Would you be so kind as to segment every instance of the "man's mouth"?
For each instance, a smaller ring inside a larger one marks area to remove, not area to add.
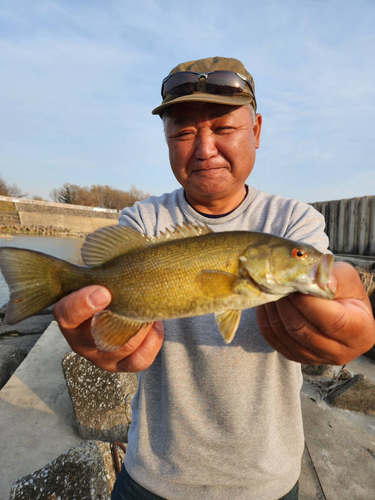
[[[223,167],[211,167],[209,168],[194,169],[193,168],[192,173],[204,174],[203,175],[207,173],[208,174],[214,173],[218,171],[221,171],[227,168]]]

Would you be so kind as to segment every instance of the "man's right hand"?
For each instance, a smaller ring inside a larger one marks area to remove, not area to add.
[[[161,348],[164,336],[163,322],[158,321],[144,327],[121,348],[112,352],[100,351],[96,346],[90,331],[91,320],[93,315],[105,309],[111,301],[110,291],[103,287],[93,285],[82,289],[65,297],[56,304],[54,310],[54,315],[64,336],[72,349],[78,354],[86,358],[95,365],[110,372],[138,372],[150,367]]]

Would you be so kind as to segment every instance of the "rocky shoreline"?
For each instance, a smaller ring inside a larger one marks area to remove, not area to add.
[[[89,233],[87,232],[76,232],[71,230],[67,228],[51,226],[36,226],[32,225],[12,224],[0,224],[0,233],[5,233],[4,235],[0,234],[0,238],[5,236],[5,239],[8,235],[17,234],[25,234],[43,236],[75,237],[85,238]]]

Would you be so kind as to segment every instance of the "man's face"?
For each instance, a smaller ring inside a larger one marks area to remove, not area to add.
[[[195,104],[177,104],[170,107],[167,114],[164,118],[164,124],[171,166],[175,177],[184,188],[189,202],[204,205],[204,201],[221,200],[225,202],[230,200],[237,195],[244,192],[244,185],[253,168],[256,156],[255,151],[259,146],[262,119],[258,114],[253,128],[251,109],[247,106],[234,107],[226,105],[193,103]]]

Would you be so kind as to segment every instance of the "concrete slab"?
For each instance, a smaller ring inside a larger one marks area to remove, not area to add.
[[[332,408],[320,401],[320,397],[315,386],[305,381],[301,395],[306,443],[310,453],[312,464],[322,490],[322,496],[311,496],[303,497],[304,500],[312,500],[318,498],[330,500],[374,500],[375,496],[375,417]],[[306,477],[302,476],[302,489]]]
[[[324,493],[321,486],[317,473],[312,460],[310,452],[306,444],[302,460],[302,467],[300,479],[300,491],[299,500],[325,500]]]
[[[362,356],[349,363],[346,367],[353,375],[361,374],[365,376],[375,384],[375,360],[369,358],[364,356]],[[375,493],[374,496],[375,499]]]
[[[61,362],[62,356],[71,349],[58,329],[57,323],[53,322],[34,346],[26,358],[0,392],[0,440],[1,444],[0,455],[0,500],[8,500],[11,486],[14,480],[20,477],[31,473],[42,467],[81,441],[73,429],[74,417],[73,410],[62,371]]]
[[[74,414],[61,367],[61,359],[70,349],[54,321],[40,338],[18,369],[0,392],[0,443],[0,500],[8,500],[11,484],[17,478],[31,473],[42,467],[82,440],[74,432]],[[301,395],[306,441],[306,447],[302,463],[300,500],[375,500],[375,417],[362,415],[331,408],[321,402],[316,387],[305,381]],[[363,357],[348,365],[352,372],[364,374],[372,379],[375,375],[375,362]]]

